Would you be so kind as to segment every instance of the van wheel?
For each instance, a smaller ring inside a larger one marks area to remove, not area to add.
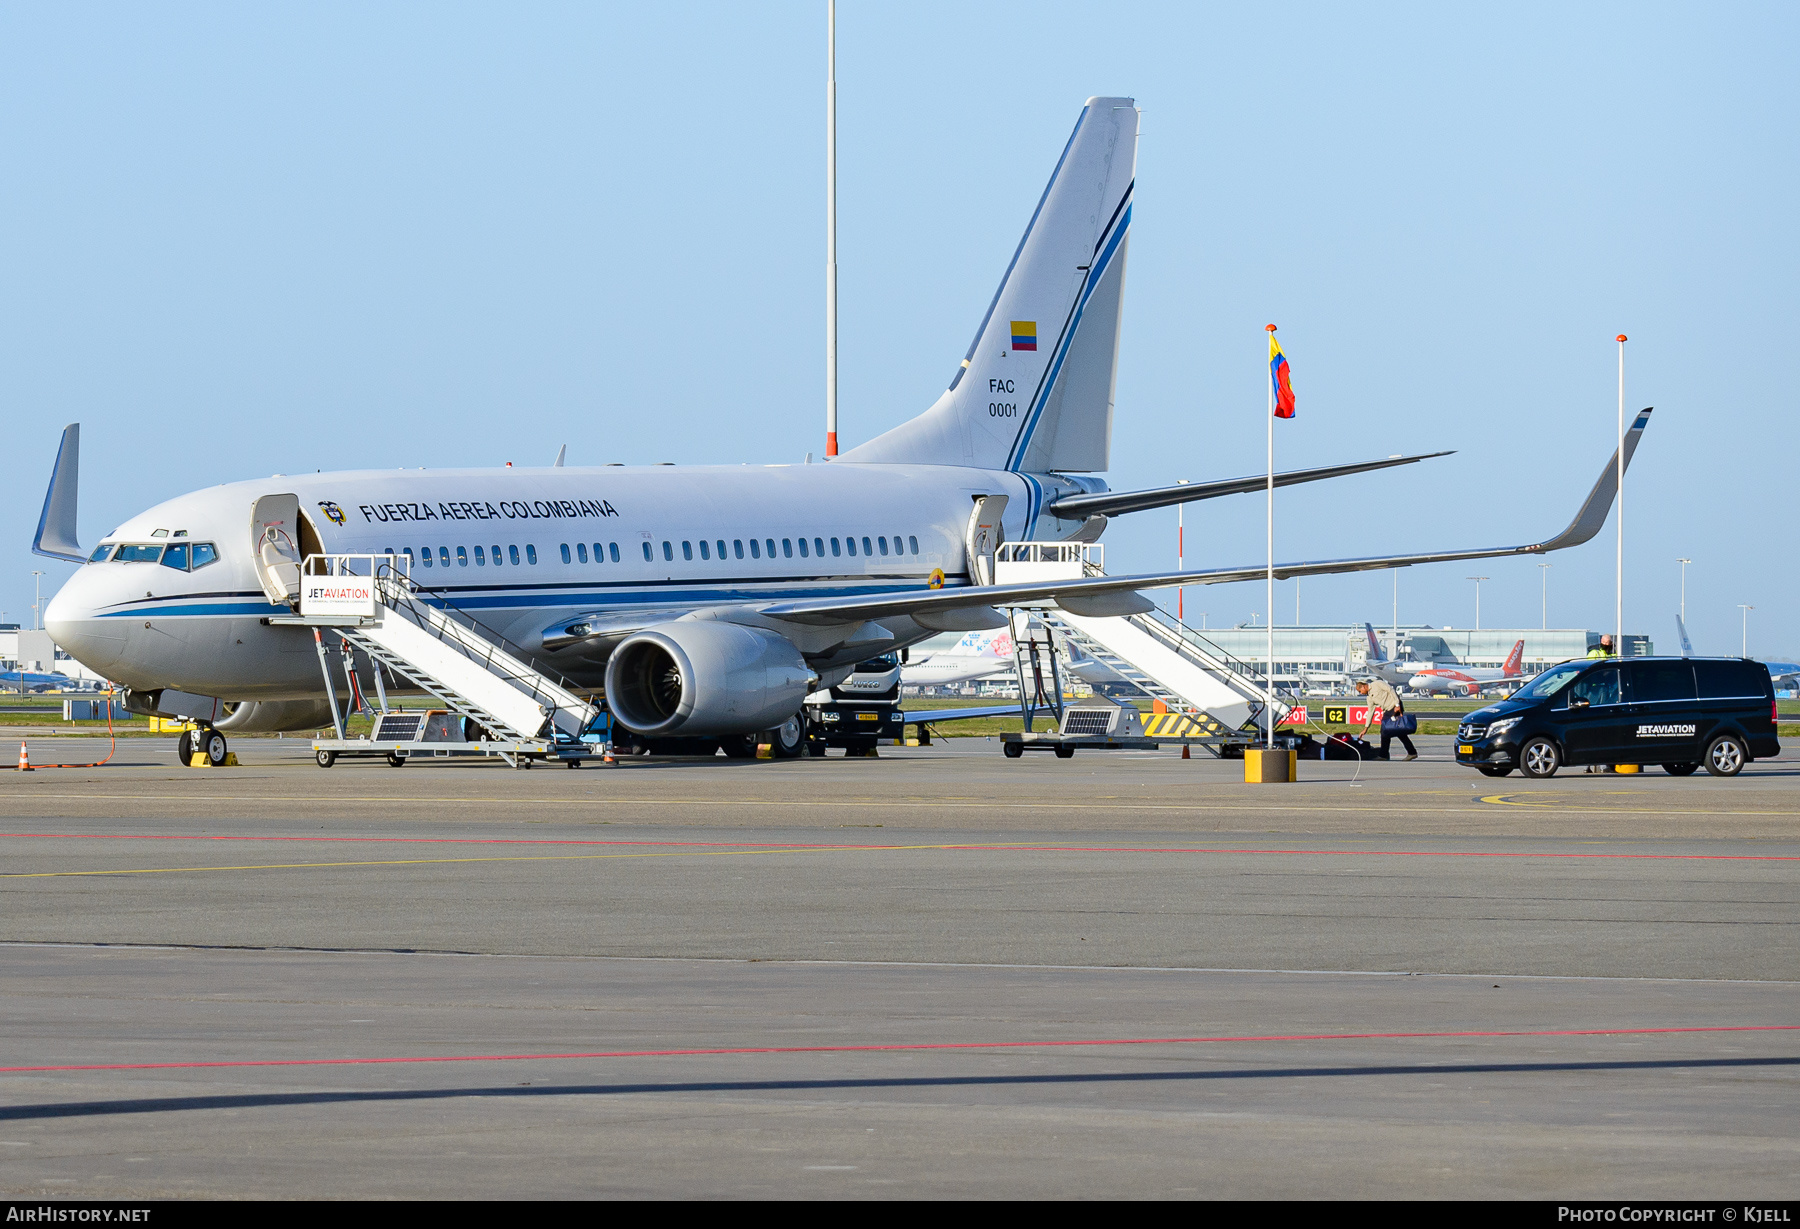
[[[1493,777],[1503,777],[1508,775],[1513,771],[1513,767],[1509,765],[1488,765],[1476,765],[1477,770],[1484,776]]]
[[[315,751],[315,759],[318,766],[322,768],[330,768],[335,764],[337,757],[337,752],[324,749]]]
[[[1742,742],[1734,736],[1724,735],[1714,740],[1708,748],[1704,762],[1707,770],[1711,775],[1722,777],[1736,776],[1749,758]]]
[[[1552,778],[1561,766],[1562,762],[1560,750],[1553,740],[1539,735],[1527,742],[1520,752],[1520,767],[1525,776],[1537,779]]]
[[[769,739],[773,758],[784,759],[799,757],[806,748],[806,734],[804,718],[797,713],[770,732]]]
[[[1678,777],[1684,777],[1694,774],[1700,766],[1696,763],[1665,763],[1662,767],[1667,774]]]

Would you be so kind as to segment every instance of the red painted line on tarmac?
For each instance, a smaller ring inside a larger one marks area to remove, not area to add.
[[[1283,848],[1085,846],[1019,843],[947,843],[903,848],[961,852],[1036,852],[1059,853],[1257,855],[1543,859],[1800,861],[1800,855],[1601,852],[1394,850]],[[0,838],[225,842],[422,843],[486,845],[671,848],[717,848],[822,851],[892,850],[903,847],[882,843],[656,841],[504,838],[129,834],[14,832],[0,834]]]
[[[1800,1025],[1710,1026],[1563,1030],[1515,1030],[1341,1033],[1249,1036],[1213,1036],[845,1045],[831,1046],[770,1046],[551,1053],[222,1061],[0,1067],[0,1073],[44,1073],[65,1072],[488,1062],[757,1055],[766,1054],[837,1054],[977,1050],[1295,1042],[1351,1040],[1472,1039],[1476,1038],[1625,1036],[1780,1031],[1800,1030]]]

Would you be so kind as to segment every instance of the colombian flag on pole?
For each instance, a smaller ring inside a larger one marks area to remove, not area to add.
[[[1289,419],[1295,417],[1295,399],[1290,380],[1289,364],[1273,332],[1273,326],[1269,326],[1269,360],[1273,394],[1274,416],[1278,418]]]

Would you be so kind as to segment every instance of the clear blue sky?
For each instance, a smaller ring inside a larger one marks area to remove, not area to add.
[[[1294,558],[1535,540],[1561,527],[1613,446],[1615,333],[1629,333],[1628,407],[1658,407],[1628,487],[1627,624],[1672,649],[1679,555],[1689,555],[1689,620],[1699,651],[1737,651],[1740,602],[1752,603],[1751,652],[1800,654],[1792,541],[1796,447],[1796,8],[1792,6],[1510,6],[1504,10],[1289,8],[1279,20],[1244,7],[847,3],[840,12],[842,435],[855,443],[924,409],[948,382],[1085,97],[1128,93],[1145,109],[1113,450],[1115,489],[1251,473],[1263,466],[1263,324],[1280,324],[1300,402],[1297,422],[1277,424],[1282,467],[1454,447],[1459,454],[1391,477],[1358,477],[1280,495],[1277,554]],[[28,552],[59,429],[84,423],[81,539],[90,544],[133,510],[223,480],[316,468],[546,463],[566,441],[572,462],[763,462],[822,452],[823,5],[170,5],[11,5],[0,12],[0,346],[9,464],[0,606],[28,620],[34,566],[52,590],[72,569]],[[1483,572],[1484,625],[1537,625],[1540,573],[1527,558],[1403,572],[1401,619],[1470,626],[1473,571]],[[1551,625],[1610,626],[1614,564],[1611,527],[1591,546],[1551,557]],[[1223,566],[1262,558],[1260,498],[1200,504],[1188,518],[1189,561]],[[1390,618],[1390,577],[1380,574],[1306,582],[1306,621]],[[1174,511],[1117,520],[1106,537],[1112,571],[1173,565]],[[1232,623],[1264,608],[1260,585],[1191,592],[1189,609]],[[1293,620],[1293,583],[1282,583],[1275,613]]]

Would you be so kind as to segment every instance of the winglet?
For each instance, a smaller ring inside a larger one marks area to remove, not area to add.
[[[564,467],[565,463],[567,446],[566,443],[559,447],[559,450],[553,463],[553,467]]]
[[[79,449],[79,423],[71,423],[64,431],[32,547],[34,554],[81,563],[87,558],[78,543],[76,523]]]
[[[1620,469],[1618,453],[1616,449],[1578,513],[1562,533],[1530,549],[1537,552],[1547,552],[1579,545],[1593,538],[1604,525],[1616,495]],[[1645,407],[1624,434],[1624,468],[1628,468],[1637,445],[1652,413],[1652,407]]]

